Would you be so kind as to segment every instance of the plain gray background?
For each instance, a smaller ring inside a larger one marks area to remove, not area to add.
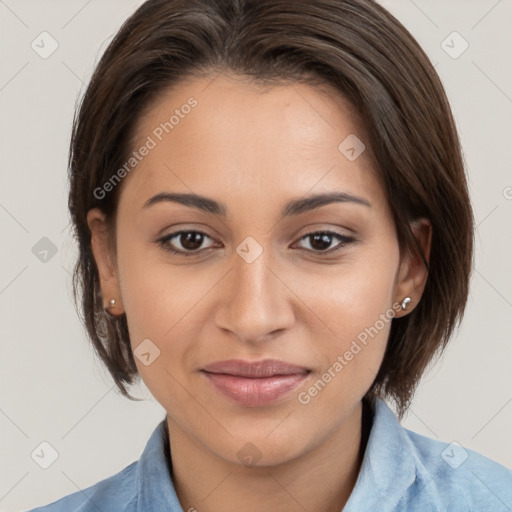
[[[70,0],[52,1],[0,0],[0,46],[2,54],[0,73],[0,227],[1,239],[0,292],[1,381],[0,412],[1,444],[0,511],[18,511],[42,505],[89,486],[117,472],[138,458],[148,438],[165,413],[142,384],[132,393],[147,400],[136,404],[122,397],[88,345],[72,301],[71,274],[75,250],[69,229],[66,171],[68,143],[74,107],[109,39],[142,1],[126,0]],[[512,185],[510,143],[512,139],[512,88],[510,66],[512,0],[381,0],[383,4],[411,31],[430,57],[446,88],[461,136],[476,219],[476,263],[466,317],[443,358],[425,376],[403,425],[419,433],[448,442],[456,441],[507,466],[512,467],[512,371],[512,275],[510,271],[512,240]],[[36,463],[30,454],[52,451],[41,442],[48,442],[59,456],[46,470]],[[41,58],[43,36],[45,52],[58,43],[54,54]],[[56,247],[44,256],[40,248]]]

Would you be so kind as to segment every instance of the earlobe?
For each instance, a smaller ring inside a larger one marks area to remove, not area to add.
[[[420,300],[426,284],[428,276],[428,269],[426,268],[422,259],[419,255],[408,251],[404,256],[400,266],[398,279],[396,284],[395,293],[395,301],[401,305],[401,310],[405,310],[403,314],[398,314],[397,317],[402,316],[413,310]],[[421,218],[411,223],[411,229],[427,262],[430,262],[430,255],[432,235],[432,227],[429,219]],[[411,300],[404,300],[409,297]]]
[[[88,210],[87,221],[91,234],[91,248],[98,271],[101,290],[105,308],[112,315],[122,314],[123,312],[117,273],[115,266],[112,260],[113,257],[109,241],[106,217],[103,211],[98,208]]]

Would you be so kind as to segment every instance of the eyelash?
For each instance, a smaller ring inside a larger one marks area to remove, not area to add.
[[[355,238],[344,235],[331,231],[316,231],[305,234],[299,240],[299,241],[314,235],[326,235],[337,238],[341,242],[335,249],[331,249],[324,251],[319,251],[304,249],[303,250],[319,255],[336,253],[349,244],[356,242]],[[194,230],[182,230],[170,234],[156,240],[155,242],[166,251],[172,254],[187,256],[193,256],[198,254],[202,251],[200,250],[186,252],[173,249],[169,244],[170,240],[182,234],[191,233],[195,233],[210,238],[206,233]]]

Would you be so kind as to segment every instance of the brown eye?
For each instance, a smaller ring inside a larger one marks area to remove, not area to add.
[[[169,252],[177,254],[182,254],[186,256],[196,254],[198,254],[205,238],[211,238],[204,233],[197,231],[180,231],[178,232],[172,233],[163,237],[157,241],[159,245]],[[175,240],[174,245],[170,242]]]
[[[354,237],[350,237],[331,231],[320,231],[318,232],[313,232],[303,236],[300,240],[309,240],[310,249],[306,247],[307,250],[320,253],[325,252],[334,252],[355,241]],[[329,249],[334,239],[338,239],[339,242],[334,249]]]
[[[213,245],[202,247],[205,239],[212,239],[206,234],[199,231],[180,231],[169,234],[156,241],[158,245],[168,252],[185,256],[199,255],[202,251],[213,247]],[[332,231],[319,231],[306,234],[299,240],[307,240],[309,247],[301,247],[305,250],[319,254],[327,253],[330,254],[340,250],[347,245],[356,241],[353,237],[349,237]],[[331,246],[336,239],[338,243],[332,250]]]

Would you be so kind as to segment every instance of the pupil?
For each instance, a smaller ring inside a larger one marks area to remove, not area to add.
[[[196,249],[200,247],[202,242],[202,234],[195,232],[190,232],[186,233],[181,233],[181,242],[183,247],[187,249],[192,250]]]
[[[314,234],[316,235],[312,235],[312,240],[313,239],[311,244],[313,248],[319,249],[323,250],[329,248],[331,240],[331,235],[327,234]]]

